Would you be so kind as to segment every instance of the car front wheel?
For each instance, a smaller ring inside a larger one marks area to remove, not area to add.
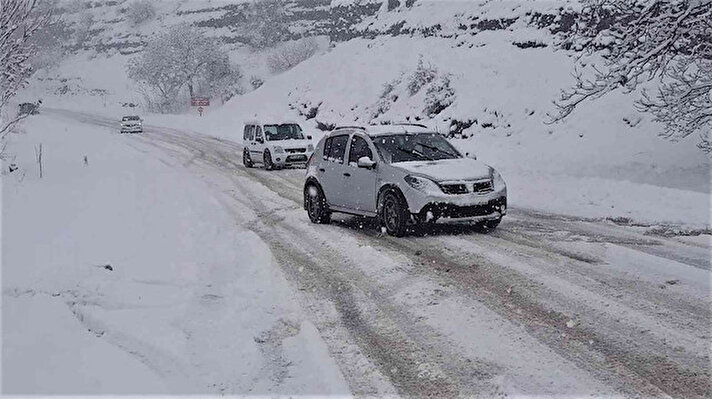
[[[311,222],[318,224],[328,224],[331,218],[331,214],[322,191],[319,187],[313,184],[310,184],[305,187],[304,198],[306,209]]]
[[[381,224],[385,227],[387,234],[398,237],[405,235],[407,227],[410,217],[407,205],[400,195],[394,191],[389,191],[384,194],[380,215]]]
[[[247,149],[243,149],[243,165],[248,168],[252,168],[254,165],[250,157],[249,151]]]
[[[274,168],[274,164],[272,160],[271,154],[269,150],[265,150],[263,157],[263,162],[265,170],[273,170]]]

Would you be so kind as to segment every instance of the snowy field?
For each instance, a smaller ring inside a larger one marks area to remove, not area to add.
[[[696,136],[675,143],[658,137],[662,127],[634,108],[633,96],[617,92],[579,107],[564,123],[548,124],[552,98],[572,84],[573,54],[554,49],[552,34],[522,22],[533,13],[553,11],[562,4],[550,1],[416,1],[415,6],[381,10],[349,29],[364,35],[322,46],[315,55],[283,73],[271,73],[265,64],[270,50],[256,51],[232,42],[224,47],[244,68],[244,86],[255,75],[265,83],[225,102],[214,101],[201,118],[194,109],[174,115],[150,113],[126,69],[135,56],[122,47],[75,51],[53,68],[39,71],[12,103],[43,99],[40,115],[29,116],[8,139],[2,162],[2,394],[28,395],[170,394],[275,396],[710,397],[711,252],[711,158],[696,147]],[[298,122],[317,144],[330,126],[415,121],[447,134],[455,123],[467,126],[450,137],[450,143],[500,171],[508,185],[508,214],[494,232],[445,223],[413,229],[406,238],[387,237],[374,219],[335,214],[331,225],[311,224],[303,207],[304,169],[265,170],[242,165],[244,122],[255,119]],[[157,2],[158,18],[133,30],[121,19],[120,2],[98,9],[96,39],[135,43],[180,21],[201,24],[230,15],[222,1]],[[143,134],[118,134],[120,117],[137,114],[144,118]],[[472,31],[473,20],[503,21],[514,20],[508,28]],[[225,38],[234,33],[222,25],[203,29],[212,38]],[[432,79],[413,92],[411,82],[418,73],[432,73]],[[433,102],[448,105],[435,115],[427,111]],[[365,3],[339,0],[330,6]]]
[[[246,212],[235,218],[203,182],[160,157],[153,156],[130,138],[117,135],[115,129],[94,127],[41,115],[25,124],[26,136],[13,148],[23,172],[3,177],[3,393],[78,394],[200,393],[211,392],[343,394],[349,390],[316,330],[298,306],[285,279],[265,243],[243,226],[256,216]],[[34,164],[34,144],[43,148],[43,179],[39,179]],[[281,365],[289,363],[291,376],[282,375]],[[320,370],[305,376],[303,370]]]

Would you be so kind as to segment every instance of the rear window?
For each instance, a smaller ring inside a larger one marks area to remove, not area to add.
[[[348,140],[348,135],[341,135],[328,138],[325,143],[324,150],[324,159],[330,161],[339,163],[343,163],[345,154],[346,147]]]
[[[139,116],[124,116],[122,119],[122,121],[135,121],[140,119]]]

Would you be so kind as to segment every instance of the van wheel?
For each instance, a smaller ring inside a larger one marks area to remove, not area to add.
[[[326,202],[325,196],[320,188],[314,184],[310,184],[305,187],[304,198],[305,207],[311,222],[318,224],[326,224],[330,223],[331,217],[331,213]]]
[[[248,168],[252,168],[254,165],[250,157],[249,151],[247,149],[243,149],[243,165]]]
[[[265,170],[273,170],[274,168],[274,164],[272,160],[271,154],[269,150],[265,150],[263,157],[263,162]]]
[[[390,235],[398,237],[405,236],[407,225],[410,219],[409,211],[400,194],[392,190],[384,193],[383,201],[380,213],[380,219],[382,226],[386,227],[386,232]]]

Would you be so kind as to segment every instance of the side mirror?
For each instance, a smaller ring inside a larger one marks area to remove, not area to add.
[[[474,160],[477,160],[477,158],[476,154],[472,153],[468,153],[470,152],[466,153],[466,157]]]
[[[357,167],[361,168],[371,169],[376,166],[376,162],[372,160],[368,157],[365,156],[358,159]]]
[[[257,137],[256,139],[256,143],[257,142],[261,144],[264,144],[264,139],[261,137]]]
[[[311,135],[307,135],[306,137],[308,140],[312,140],[312,136]]]

